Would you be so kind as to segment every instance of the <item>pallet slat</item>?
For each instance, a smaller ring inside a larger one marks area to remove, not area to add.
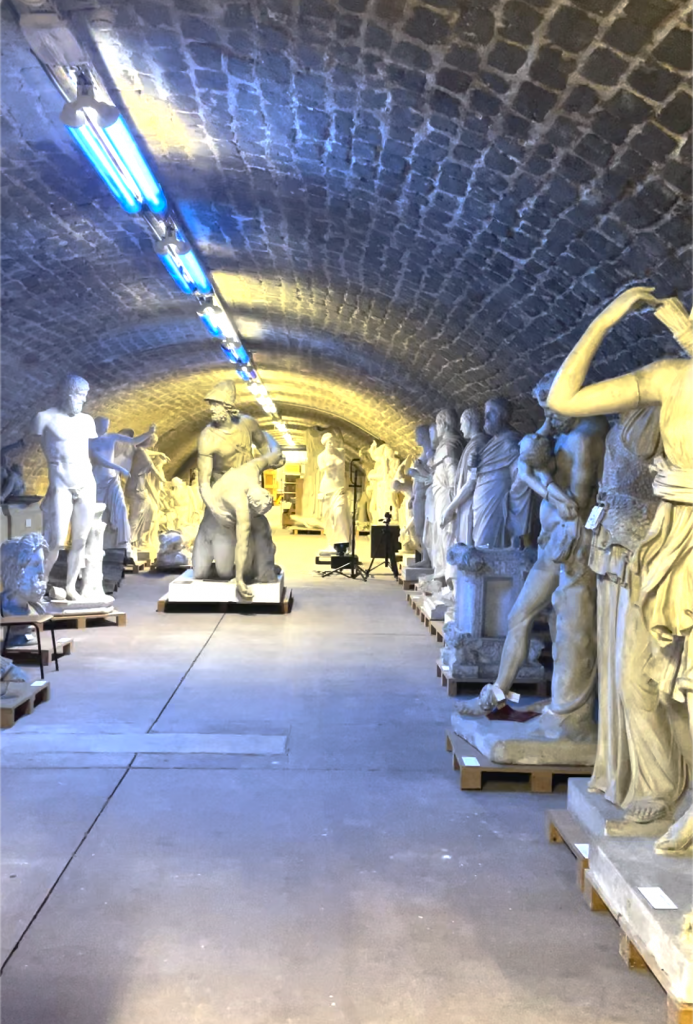
[[[127,622],[126,612],[112,611],[108,612],[89,613],[72,615],[64,614],[55,615],[52,620],[52,625],[56,628],[60,627],[70,629],[83,629],[98,626],[110,626],[125,627]]]
[[[459,772],[461,790],[481,790],[485,777],[509,775],[514,777],[525,776],[529,782],[531,793],[551,793],[556,780],[578,775],[592,775],[592,768],[587,766],[499,764],[491,761],[469,744],[448,729],[446,733],[446,749],[452,754],[453,770]],[[470,760],[478,762],[464,764]]]
[[[10,728],[21,718],[33,713],[35,707],[50,700],[50,682],[33,683],[24,693],[14,698],[3,698],[0,707],[0,729]]]

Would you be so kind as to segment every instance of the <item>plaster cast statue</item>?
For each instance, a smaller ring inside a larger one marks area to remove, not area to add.
[[[483,432],[483,415],[479,409],[472,407],[463,412],[460,421],[461,434],[466,441],[457,469],[454,484],[454,498],[444,511],[440,527],[445,528],[453,524],[452,534],[454,542],[473,545],[473,499],[481,454],[490,437]]]
[[[370,506],[369,510],[371,522],[376,525],[381,523],[386,513],[392,512],[394,503],[392,485],[396,475],[399,461],[393,449],[386,443],[379,445],[374,440],[369,448],[369,453],[374,463],[373,469],[369,473],[368,478],[371,489]]]
[[[2,577],[3,591],[0,595],[0,610],[3,616],[17,616],[31,614],[39,614],[45,611],[43,601],[46,594],[47,580],[45,569],[45,559],[48,546],[42,534],[35,532],[5,541],[0,549],[0,559],[2,563]],[[15,646],[26,644],[34,638],[33,630],[29,631],[23,626],[10,626],[10,641]]]
[[[359,450],[357,462],[361,471],[360,481],[361,483],[361,492],[359,498],[357,512],[357,525],[360,530],[366,527],[370,524],[370,508],[372,493],[372,486],[368,476],[374,467],[374,463],[368,448],[364,447]]]
[[[335,544],[348,544],[351,539],[351,519],[348,505],[345,466],[345,461],[341,450],[337,448],[333,434],[325,433],[321,439],[324,449],[318,457],[317,462],[321,475],[318,497],[321,514],[321,519],[327,540],[328,547],[334,549]]]
[[[408,460],[404,459],[400,464],[393,485],[394,493],[402,495],[402,502],[399,509],[399,519],[400,531],[399,538],[401,549],[404,554],[413,554],[418,550],[415,532],[413,506],[413,499],[414,483],[409,474],[410,468],[407,464]]]
[[[93,522],[96,499],[96,485],[89,454],[89,441],[97,437],[93,417],[82,412],[89,388],[88,383],[80,377],[72,376],[67,379],[60,406],[38,413],[33,422],[32,433],[38,436],[47,462],[49,486],[42,504],[44,532],[48,545],[46,560],[46,572],[48,576],[58,556],[60,546],[66,544],[69,532],[70,546],[67,559],[66,597],[70,600],[77,600],[76,582],[84,562],[86,541]]]
[[[445,513],[453,498],[457,469],[461,454],[461,442],[457,429],[457,416],[450,408],[438,411],[435,424],[435,448],[431,459],[432,479],[430,490],[431,500],[424,530],[424,543],[431,559],[433,578],[441,581],[452,577],[453,571],[447,561],[447,552],[453,541],[453,529],[451,520],[443,525]]]
[[[306,462],[304,468],[303,485],[300,515],[307,521],[320,519],[320,507],[318,501],[318,496],[320,473],[318,466],[318,458],[323,449],[321,438],[323,432],[320,428],[310,427],[305,432],[306,454]]]
[[[201,500],[198,487],[197,491],[185,484],[181,477],[173,477],[162,490],[160,505],[161,516],[160,521],[160,528],[165,532],[173,531],[181,533],[187,546],[193,543],[199,527],[203,512],[199,507]]]
[[[484,431],[491,438],[481,451],[472,501],[473,542],[478,547],[502,548],[509,546],[514,539],[528,534],[531,511],[531,497],[528,489],[518,478],[518,464],[520,435],[509,426],[513,408],[507,399],[498,396],[485,403]]]
[[[235,578],[237,597],[244,601],[251,601],[254,595],[248,583],[256,582],[253,561],[253,549],[251,545],[251,529],[253,521],[258,518],[264,518],[273,503],[271,494],[262,487],[262,470],[279,467],[284,461],[282,450],[276,447],[272,451],[231,468],[216,481],[212,489],[215,505],[226,517],[235,532],[234,565],[231,578]],[[274,545],[272,544],[272,562],[274,558]],[[270,442],[269,435],[264,435]]]
[[[183,537],[180,532],[173,530],[162,533],[159,538],[159,548],[155,562],[155,567],[160,570],[187,568],[191,565],[191,553],[185,546]]]
[[[94,421],[98,437],[89,441],[89,451],[97,488],[97,500],[105,504],[105,542],[108,547],[122,548],[129,553],[131,532],[125,500],[120,481],[121,476],[127,479],[131,473],[116,460],[116,445],[136,447],[149,440],[155,433],[155,425],[151,426],[148,432],[137,437],[116,433],[108,433],[109,419],[97,416]]]
[[[676,735],[682,752],[690,759],[690,727],[693,723],[693,658],[691,650],[691,632],[693,628],[693,402],[693,331],[689,317],[678,299],[657,299],[650,288],[634,287],[617,296],[590,325],[559,370],[548,397],[549,407],[566,416],[627,412],[648,405],[660,405],[659,423],[663,453],[654,460],[653,492],[660,502],[647,534],[634,553],[630,567],[629,585],[633,602],[640,608],[650,637],[650,655],[645,669],[659,685],[659,700],[687,703],[690,724],[685,735]],[[584,382],[592,362],[608,330],[633,310],[652,308],[656,317],[668,326],[687,358],[663,359],[623,376],[585,386]],[[688,808],[654,846],[658,853],[671,854],[693,853],[693,807]]]
[[[136,447],[133,456],[130,475],[125,486],[125,494],[129,507],[130,541],[132,549],[150,551],[158,547],[158,541],[161,494],[166,481],[162,466],[169,461],[167,456],[155,450],[158,438],[155,433]]]
[[[543,736],[549,739],[591,740],[595,733],[593,714],[596,690],[596,577],[587,564],[590,539],[583,525],[594,503],[602,468],[607,421],[602,417],[576,419],[558,415],[545,407],[552,375],[545,376],[532,392],[546,414],[545,428],[554,436],[553,452],[543,444],[529,444],[529,462],[520,461],[518,470],[525,483],[542,498],[540,509],[541,532],[537,557],[511,610],[497,680],[483,688],[478,698],[458,706],[459,715],[484,715],[502,700],[528,655],[532,622],[551,600],[556,616],[553,649],[554,664],[551,702],[538,719],[527,724],[527,738]]]
[[[417,443],[421,449],[421,453],[414,463],[409,472],[413,480],[413,508],[414,530],[417,548],[421,554],[420,564],[424,567],[431,566],[430,556],[425,546],[424,536],[426,520],[426,500],[432,481],[432,473],[430,464],[433,454],[432,433],[434,429],[429,425],[418,425],[415,431],[415,436]]]
[[[199,471],[195,467],[190,474],[189,486],[191,506],[193,510],[195,521],[199,522],[203,516],[205,507],[204,502],[200,493],[199,482]]]
[[[7,657],[0,656],[0,699],[5,698],[13,698],[22,694],[30,685],[30,681],[27,675]]]
[[[2,447],[0,454],[1,477],[0,484],[0,503],[4,503],[10,498],[25,494],[25,487],[22,467],[18,464],[10,461],[11,454],[24,448],[24,441],[21,439],[16,442]]]
[[[604,467],[598,497],[603,516],[592,536],[590,565],[597,575],[599,712],[597,757],[589,789],[603,792],[607,800],[625,809],[624,821],[641,825],[668,819],[687,785],[686,763],[674,739],[672,715],[685,712],[684,704],[658,701],[658,686],[647,670],[650,637],[640,609],[633,603],[628,585],[628,568],[655,515],[657,506],[647,462],[657,454],[659,446],[659,409],[655,406],[624,413],[607,435]]]
[[[93,520],[85,548],[85,561],[81,576],[81,589],[79,600],[81,606],[96,607],[114,605],[114,598],[106,594],[103,588],[104,537],[106,525],[102,518],[106,510],[106,505],[102,502],[98,502],[95,507]]]
[[[278,444],[262,431],[254,419],[238,412],[235,402],[235,386],[230,380],[214,386],[205,399],[209,406],[211,423],[201,432],[198,445],[198,464],[200,492],[206,508],[195,542],[193,552],[193,572],[196,579],[208,578],[213,564],[220,579],[232,579],[235,571],[236,528],[218,498],[214,486],[224,474],[253,460],[253,445],[264,457],[280,451]],[[268,521],[263,514],[250,515],[250,569],[244,569],[245,582],[274,582],[278,579],[274,559],[275,550]]]

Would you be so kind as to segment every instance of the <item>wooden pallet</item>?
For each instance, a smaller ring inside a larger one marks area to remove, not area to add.
[[[546,822],[547,838],[550,843],[564,844],[574,857],[576,861],[576,879],[579,890],[583,893],[584,889],[585,872],[589,869],[589,835],[569,812],[565,809],[554,809],[548,811],[546,815]]]
[[[507,776],[511,776],[513,782],[518,781],[518,777],[524,777],[529,783],[530,791],[534,793],[551,793],[556,781],[579,775],[591,775],[593,768],[586,766],[539,765],[527,765],[499,764],[491,761],[456,734],[449,730],[446,733],[446,750],[452,753],[453,770],[459,771],[461,790],[482,790],[484,778]]]
[[[312,535],[323,536],[325,531],[318,529],[311,529],[300,527],[293,526],[289,528],[289,532],[294,536],[299,535]]]
[[[29,715],[33,712],[36,706],[50,700],[50,683],[45,681],[38,681],[31,685],[27,692],[14,698],[3,698],[0,704],[0,728],[4,729],[12,727],[19,718]]]
[[[667,997],[665,1024],[693,1024],[693,1003],[682,1003],[668,992],[668,980],[652,955],[640,948],[627,933],[617,914],[612,911],[591,875],[589,868],[584,873],[583,888],[583,896],[590,910],[597,912],[609,912],[620,928],[619,945],[619,954],[629,968],[635,970],[649,970],[662,987]]]
[[[456,697],[468,688],[478,684],[479,688],[495,680],[491,678],[475,680],[474,679],[456,680],[447,675],[438,661],[436,666],[437,676],[441,681],[441,685],[445,687],[449,696]],[[547,678],[543,680],[514,680],[513,685],[513,690],[529,688],[531,693],[540,699],[550,696],[550,682]]]
[[[61,614],[53,616],[52,624],[55,628],[82,629],[97,626],[110,626],[125,627],[127,619],[126,613],[117,611],[89,613],[73,615]]]
[[[286,590],[283,600],[280,604],[272,604],[256,602],[241,603],[235,602],[208,602],[204,603],[170,602],[162,597],[157,603],[157,612],[170,613],[178,613],[215,612],[219,613],[252,614],[258,612],[265,614],[288,614],[292,612],[294,601],[292,590]]]
[[[8,647],[4,654],[17,664],[40,664],[45,667],[51,664],[55,659],[54,653],[51,647],[47,648],[42,645],[40,659],[38,646],[35,642],[17,647]],[[74,639],[66,639],[56,638],[57,658],[73,654]]]

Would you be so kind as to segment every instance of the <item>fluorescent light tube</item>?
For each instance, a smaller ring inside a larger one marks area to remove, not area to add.
[[[207,294],[212,291],[211,285],[201,265],[194,252],[190,249],[189,251],[177,254],[176,257],[191,280],[196,290],[202,293]]]
[[[180,289],[184,292],[190,294],[193,290],[192,284],[190,283],[176,259],[167,251],[158,253],[159,257],[169,273]]]
[[[118,157],[133,179],[143,199],[153,213],[161,214],[166,210],[167,202],[161,187],[154,177],[122,116],[118,115],[113,124],[108,125],[101,123],[101,129],[112,145]]]
[[[135,214],[141,211],[142,203],[125,182],[93,127],[87,121],[80,127],[73,127],[67,124],[67,129],[91,163],[120,205],[128,214]]]

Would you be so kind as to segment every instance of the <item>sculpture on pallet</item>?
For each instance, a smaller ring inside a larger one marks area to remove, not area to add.
[[[42,504],[44,532],[48,546],[46,558],[46,576],[50,575],[50,571],[58,557],[60,546],[65,544],[70,534],[70,545],[67,560],[66,597],[70,600],[78,600],[76,582],[84,563],[86,542],[93,523],[96,500],[96,485],[89,454],[89,442],[97,436],[93,418],[82,411],[89,389],[88,383],[80,377],[72,376],[66,380],[60,405],[38,413],[33,422],[32,433],[38,436],[47,462],[49,486]]]
[[[654,460],[653,492],[659,503],[648,532],[635,551],[630,565],[629,582],[632,601],[639,607],[648,630],[650,645],[646,671],[659,686],[659,699],[666,704],[675,701],[688,706],[689,728],[677,737],[682,753],[690,760],[690,726],[693,722],[693,653],[690,648],[693,625],[693,331],[690,318],[677,299],[656,299],[651,288],[636,287],[624,291],[594,320],[560,368],[549,395],[549,406],[565,416],[626,412],[650,405],[660,406],[659,424],[663,453]],[[634,372],[586,386],[584,382],[592,362],[607,332],[632,310],[652,308],[656,317],[668,326],[686,357],[660,360]],[[693,807],[689,806],[654,846],[658,853],[676,855],[693,853]]]
[[[104,538],[106,527],[103,517],[106,510],[106,504],[98,501],[94,510],[92,526],[90,530],[85,548],[85,561],[81,576],[81,588],[78,600],[79,605],[72,605],[70,610],[75,610],[78,606],[82,610],[99,610],[114,605],[114,598],[106,594],[103,587]]]
[[[368,479],[371,490],[369,513],[372,525],[378,525],[382,523],[386,513],[392,512],[394,502],[392,486],[399,466],[399,460],[393,449],[385,443],[380,445],[373,441],[368,452],[375,463],[368,475]]]
[[[230,520],[216,485],[227,472],[245,465],[253,459],[253,445],[264,456],[280,453],[276,465],[282,465],[281,452],[275,441],[262,431],[254,419],[238,412],[235,402],[235,385],[229,380],[215,386],[205,398],[209,406],[211,423],[201,432],[198,445],[198,464],[200,492],[206,508],[193,548],[193,572],[196,579],[208,578],[214,564],[218,578],[225,580],[233,579],[236,562],[236,527]],[[274,562],[275,548],[265,514],[255,514],[250,517],[249,556],[244,573],[245,583],[275,582],[279,577]]]
[[[414,531],[417,549],[421,553],[420,568],[431,567],[430,556],[425,546],[426,502],[428,492],[432,482],[432,476],[430,461],[433,455],[432,432],[432,425],[418,425],[415,431],[416,441],[422,451],[409,471],[413,481],[413,509]]]
[[[563,744],[554,752],[547,748],[544,758],[555,763],[593,763],[596,734],[593,713],[596,691],[596,577],[588,565],[589,537],[583,526],[594,503],[602,469],[607,422],[601,415],[579,419],[559,415],[547,408],[546,400],[553,375],[546,375],[532,392],[547,415],[542,433],[528,437],[518,464],[518,477],[541,498],[540,517],[542,532],[539,540],[538,555],[511,610],[497,679],[483,688],[478,698],[461,704],[453,716],[453,726],[465,739],[471,736],[464,717],[483,716],[503,701],[528,654],[533,620],[551,600],[555,614],[554,659],[551,701],[537,720],[507,731],[517,723],[489,723],[488,737],[495,736],[494,724],[500,735],[512,733],[513,743],[495,748],[493,759],[513,763],[516,759],[537,757],[535,745],[527,755],[523,744],[555,740]],[[485,732],[472,728],[476,742]],[[553,438],[553,445],[546,444],[547,434]]]
[[[180,532],[186,545],[192,545],[199,528],[202,512],[198,512],[198,507],[193,489],[185,484],[181,477],[174,477],[163,487],[160,505],[160,527],[163,532]],[[199,487],[196,495],[199,499]]]
[[[154,432],[146,441],[140,443],[135,449],[132,462],[130,475],[125,486],[125,493],[129,507],[129,521],[131,533],[131,546],[134,552],[141,550],[149,552],[158,548],[158,540],[161,496],[166,480],[162,467],[168,460],[167,456],[155,450],[158,438]]]
[[[453,530],[451,521],[443,525],[445,512],[452,501],[457,470],[461,454],[461,442],[457,429],[457,416],[452,409],[442,409],[437,414],[435,424],[435,447],[430,463],[432,471],[430,513],[427,517],[424,533],[424,543],[431,559],[433,579],[443,583],[451,579],[452,573],[447,560],[447,553],[453,541]]]
[[[318,465],[318,458],[324,448],[321,439],[323,431],[316,427],[310,427],[305,432],[306,454],[306,461],[304,469],[303,484],[300,516],[308,522],[320,519],[320,508],[318,500],[318,496],[320,477],[320,471]]]
[[[116,445],[136,447],[150,440],[155,434],[155,424],[144,434],[131,438],[124,434],[108,432],[110,423],[106,417],[96,417],[94,421],[96,430],[98,436],[89,441],[89,451],[97,488],[97,501],[105,504],[106,510],[104,514],[105,531],[104,542],[105,546],[111,548],[123,548],[129,555],[131,548],[130,542],[131,532],[123,490],[121,486],[120,477],[127,479],[130,475],[129,471],[116,460]]]
[[[369,479],[369,475],[375,465],[368,448],[364,447],[359,450],[357,463],[359,463],[360,473],[361,493],[359,498],[356,518],[357,524],[357,529],[361,530],[365,529],[371,525],[370,513],[370,508],[372,493],[372,486]]]
[[[404,555],[413,555],[417,550],[417,544],[414,524],[413,501],[413,492],[414,484],[409,474],[408,460],[403,460],[400,464],[393,485],[394,493],[401,495],[401,503],[398,516],[400,529],[399,538],[401,549]]]
[[[321,439],[324,448],[317,460],[318,468],[321,474],[318,495],[318,501],[321,512],[321,520],[327,541],[327,548],[335,550],[335,544],[349,544],[351,539],[351,518],[348,505],[345,466],[342,450],[337,447],[333,433],[325,433]]]
[[[441,522],[441,529],[453,525],[452,535],[454,542],[469,545],[473,545],[473,500],[481,453],[490,439],[483,429],[484,416],[479,409],[473,407],[464,411],[460,419],[460,428],[462,436],[466,441],[456,472],[453,499],[444,511]]]
[[[47,579],[45,571],[45,558],[48,546],[42,534],[35,532],[5,541],[0,549],[3,591],[0,595],[0,611],[3,616],[21,616],[44,613],[46,609],[44,603],[47,587]],[[34,639],[34,630],[19,625],[9,627],[9,644],[13,646],[25,645]]]
[[[641,611],[632,600],[628,580],[629,565],[647,533],[657,508],[648,464],[659,452],[659,408],[655,406],[624,413],[607,434],[604,468],[598,496],[600,521],[592,535],[590,566],[597,575],[597,621],[599,700],[598,743],[594,772],[589,787],[591,791],[602,792],[608,801],[626,810],[622,822],[607,824],[607,831],[617,828],[619,834],[641,834],[652,825],[660,835],[671,822],[672,812],[687,785],[686,763],[674,738],[676,729],[685,729],[686,717],[684,704],[658,701],[658,686],[648,670],[649,634]]]
[[[531,498],[528,488],[518,477],[518,467],[520,435],[511,427],[512,404],[502,396],[486,401],[484,413],[484,432],[491,438],[481,449],[472,501],[473,542],[476,547],[504,548],[510,546],[512,540],[528,534],[531,514]]]
[[[183,537],[179,531],[171,530],[159,535],[159,546],[154,565],[157,570],[172,570],[188,568],[192,565],[192,556],[190,551],[185,545]]]
[[[11,455],[24,447],[24,442],[22,438],[19,441],[3,446],[0,452],[1,477],[0,484],[0,503],[4,503],[11,499],[25,494],[25,487],[22,468],[20,464],[11,461]]]

